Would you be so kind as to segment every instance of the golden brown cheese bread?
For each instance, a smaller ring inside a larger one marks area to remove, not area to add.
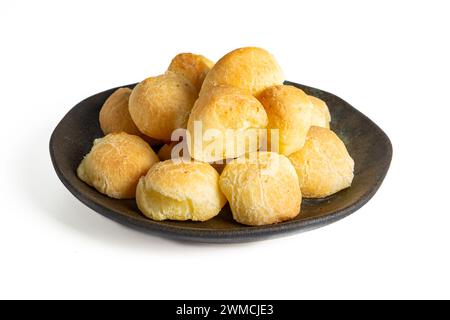
[[[331,195],[350,186],[353,179],[354,162],[347,150],[344,144],[336,134],[329,129],[312,126],[308,133],[305,144],[302,149],[290,155],[289,158],[296,169],[303,196],[310,198],[319,198]]]
[[[161,143],[159,141],[146,136],[141,133],[133,121],[129,112],[129,98],[131,94],[131,89],[125,87],[118,89],[111,94],[102,106],[99,116],[99,122],[102,130],[105,135],[112,133],[116,133],[125,132],[129,134],[141,136],[146,141],[152,145],[155,145]]]
[[[183,76],[173,72],[169,71],[164,74],[156,77],[151,77],[146,79],[137,85],[132,91],[129,102],[129,112],[134,122],[140,131],[150,137],[168,142],[171,138],[172,133],[175,129],[182,128],[186,128],[187,121],[189,117],[190,112],[197,97],[197,92],[193,85]]]
[[[102,106],[99,116],[99,120],[102,131],[105,135],[116,132],[124,132],[135,135],[140,135],[141,133],[132,120],[128,110],[128,103],[131,92],[131,89],[127,88],[119,88],[111,94]]]
[[[300,149],[303,145],[308,131],[312,124],[317,124],[317,118],[322,118],[321,124],[326,125],[325,115],[321,112],[315,109],[309,97],[302,90],[290,85],[279,85],[270,87],[263,91],[258,97],[267,112],[268,120],[268,129],[278,129],[278,140],[274,140],[270,138],[275,136],[272,133],[268,135],[270,150],[278,152],[285,155],[288,155]]]
[[[194,106],[190,115],[187,127],[189,134],[188,145],[190,155],[197,160],[207,162],[212,162],[223,159],[230,158],[235,158],[247,152],[258,150],[260,142],[265,134],[265,130],[256,130],[265,128],[267,125],[267,115],[262,105],[257,99],[238,88],[227,86],[216,86],[200,95]]]
[[[200,91],[201,87],[206,76],[212,67],[215,64],[204,56],[191,53],[180,53],[173,58],[168,68],[168,70],[182,75],[188,79],[194,85],[198,92]]]
[[[113,133],[101,138],[95,140],[91,150],[82,161],[78,168],[77,173],[80,179],[95,188],[100,192],[110,197],[119,199],[134,198],[137,184],[141,176],[145,175],[152,165],[159,161],[158,157],[147,143],[139,137],[125,133]]]
[[[330,128],[331,116],[330,112],[328,108],[328,107],[324,101],[318,98],[311,95],[308,96],[314,108],[313,110],[312,117],[311,125],[313,126],[317,126],[326,128]]]
[[[236,159],[226,165],[220,177],[220,188],[228,200],[235,220],[243,224],[250,225],[263,225],[276,223],[291,219],[295,217],[300,213],[300,209],[302,197],[296,172],[289,160],[285,156],[270,152],[256,152],[245,155],[245,157]]]
[[[207,75],[203,83],[201,94],[210,90],[212,86],[223,85],[227,85],[240,88],[250,94],[254,95],[258,95],[261,91],[270,86],[282,84],[284,80],[284,76],[282,70],[273,56],[265,50],[257,47],[246,47],[234,50],[227,54],[218,61]]]
[[[184,162],[168,160],[154,165],[149,171],[146,176],[141,178],[137,188],[136,197],[138,206],[144,215],[153,220],[183,220],[203,221],[208,220],[217,215],[225,204],[226,200],[219,188],[219,175],[216,170],[207,163],[197,162]]]

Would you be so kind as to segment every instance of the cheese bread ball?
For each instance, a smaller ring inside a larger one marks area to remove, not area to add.
[[[326,124],[325,114],[316,110],[308,96],[302,90],[290,85],[271,86],[264,91],[257,97],[267,111],[268,121],[268,129],[278,129],[278,140],[273,142],[272,134],[268,135],[270,150],[279,152],[284,155],[288,155],[300,149],[303,145],[308,131],[312,124],[317,124],[317,118],[323,118],[322,125]]]
[[[132,90],[125,87],[124,88],[120,88],[113,92],[104,103],[99,114],[99,122],[102,130],[105,135],[112,133],[116,133],[125,132],[129,134],[141,136],[146,141],[152,145],[159,144],[159,141],[146,136],[141,133],[133,121],[129,112],[128,103],[129,105],[129,99]]]
[[[83,159],[77,170],[78,177],[83,181],[97,189],[100,192],[113,198],[122,199],[135,198],[136,187],[140,177],[146,174],[150,167],[159,161],[158,157],[147,143],[139,137],[125,133],[113,133],[101,138],[95,140],[92,149]]]
[[[308,96],[314,108],[313,109],[311,125],[313,126],[317,126],[326,128],[330,128],[331,115],[330,114],[328,107],[324,101],[316,97],[310,95]]]
[[[192,83],[198,92],[199,92],[202,86],[204,80],[207,74],[213,66],[215,64],[204,56],[191,53],[181,53],[174,57],[169,66],[168,69],[169,70],[184,76]]]
[[[138,84],[132,91],[129,102],[129,110],[131,117],[138,128],[141,132],[150,137],[168,142],[171,138],[172,132],[176,129],[181,128],[185,128],[190,112],[197,97],[197,93],[195,87],[184,76],[169,71],[164,74],[156,77],[150,77]]]
[[[147,218],[160,221],[168,219],[173,220],[182,220],[205,221],[210,219],[217,215],[225,204],[226,200],[219,188],[219,175],[216,170],[207,163],[195,162],[185,162],[168,160],[154,165],[149,171],[145,177],[142,177],[138,184],[136,196],[138,207]]]
[[[347,150],[344,144],[336,134],[328,129],[314,126],[309,130],[304,147],[288,157],[296,169],[303,196],[309,198],[322,198],[333,194],[350,186],[353,180],[354,162]]]
[[[256,152],[245,155],[245,157],[236,159],[226,165],[220,177],[220,188],[228,200],[235,220],[243,224],[252,226],[272,224],[295,218],[300,212],[302,196],[299,185],[297,175],[294,168],[286,156],[271,152]]]
[[[140,135],[141,133],[132,120],[128,110],[128,103],[131,92],[131,89],[127,88],[119,88],[111,94],[102,106],[99,116],[99,120],[102,131],[105,135],[116,132],[124,132],[135,135]]]
[[[257,95],[266,88],[275,85],[282,84],[284,80],[284,76],[282,70],[273,56],[264,49],[255,47],[247,47],[233,50],[218,61],[207,75],[202,85],[201,93],[206,92],[213,86],[222,85],[227,85],[240,88],[250,94]]]
[[[266,128],[267,124],[267,115],[262,105],[257,99],[238,88],[227,86],[217,86],[202,94],[196,102],[189,118],[187,129],[189,134],[188,144],[190,156],[199,161],[210,162],[228,158],[235,158],[247,152],[258,150],[262,139],[265,137],[265,130],[257,130]]]

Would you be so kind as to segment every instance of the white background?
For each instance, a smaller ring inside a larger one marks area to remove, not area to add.
[[[449,169],[450,15],[448,1],[210,1],[77,1],[0,1],[0,127],[1,133],[0,218],[0,298],[255,298],[450,298],[450,250]],[[247,244],[219,245],[180,243],[131,230],[100,216],[77,201],[61,184],[53,171],[48,152],[48,143],[52,130],[71,107],[87,96],[109,88],[135,82],[164,71],[174,54],[187,51],[203,54],[215,60],[232,49],[251,45],[261,46],[272,52],[284,69],[287,79],[327,90],[341,96],[375,121],[391,138],[395,150],[391,168],[381,189],[367,205],[346,219],[321,229],[284,238]]]

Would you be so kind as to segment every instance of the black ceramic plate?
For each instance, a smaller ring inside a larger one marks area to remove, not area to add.
[[[240,242],[258,240],[316,228],[332,223],[349,215],[364,205],[378,190],[388,170],[392,155],[392,148],[389,138],[377,125],[345,101],[334,95],[321,90],[289,82],[285,82],[303,90],[307,93],[320,98],[326,102],[332,115],[331,127],[345,143],[350,154],[355,161],[355,174],[352,186],[325,199],[315,200],[304,199],[300,215],[293,220],[273,225],[254,227],[243,226],[232,219],[230,208],[227,204],[218,216],[206,222],[182,222],[170,221],[158,222],[147,219],[139,211],[134,200],[115,200],[101,194],[78,179],[76,169],[85,154],[89,152],[94,139],[102,136],[98,121],[99,111],[105,100],[116,89],[111,89],[92,96],[79,103],[63,118],[54,131],[50,141],[50,152],[53,164],[58,176],[71,193],[90,208],[105,216],[125,225],[148,232],[176,239],[206,242]],[[130,89],[135,85],[129,85]]]

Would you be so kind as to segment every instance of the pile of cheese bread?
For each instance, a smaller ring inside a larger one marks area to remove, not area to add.
[[[272,224],[292,219],[300,215],[302,198],[320,198],[329,196],[351,185],[353,178],[354,162],[340,138],[330,129],[331,115],[325,102],[293,86],[283,85],[284,77],[281,68],[272,55],[263,49],[254,46],[232,50],[215,63],[200,55],[185,52],[175,56],[164,74],[143,80],[132,89],[121,88],[112,93],[102,106],[99,116],[100,125],[105,137],[94,140],[92,149],[84,158],[76,171],[80,179],[107,196],[118,199],[135,199],[140,210],[147,217],[154,220],[182,220],[205,221],[217,216],[228,201],[235,221],[250,226]]]

